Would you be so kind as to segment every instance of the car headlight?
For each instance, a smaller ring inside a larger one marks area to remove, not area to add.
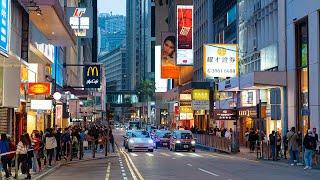
[[[153,140],[150,139],[149,138],[148,143],[153,144]]]
[[[131,139],[130,138],[129,143],[134,143],[134,141],[135,140]]]
[[[178,143],[178,144],[182,142],[179,140],[177,140],[176,143]]]
[[[195,145],[196,143],[193,139],[191,142],[192,145]]]

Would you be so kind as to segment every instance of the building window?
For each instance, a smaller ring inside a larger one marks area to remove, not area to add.
[[[295,27],[296,31],[296,50],[297,82],[297,96],[298,112],[296,125],[299,128],[297,129],[305,134],[310,127],[309,106],[309,75],[308,66],[309,62],[308,57],[308,19],[306,18],[296,23]]]

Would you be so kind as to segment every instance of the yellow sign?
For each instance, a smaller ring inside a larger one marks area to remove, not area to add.
[[[207,89],[196,89],[192,90],[192,100],[209,100],[209,90]]]
[[[191,106],[180,106],[180,113],[193,113],[193,111]]]
[[[192,99],[191,98],[191,94],[180,94],[180,101],[191,101]]]
[[[99,72],[97,67],[95,66],[96,67],[92,67],[90,66],[87,71],[87,76],[90,76],[90,72],[91,72],[91,76],[97,76],[98,77],[99,76]]]

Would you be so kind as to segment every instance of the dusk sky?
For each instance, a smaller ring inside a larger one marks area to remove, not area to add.
[[[104,13],[108,12],[108,13],[112,12],[115,15],[125,15],[126,13],[126,0],[98,0],[98,9],[99,13]]]

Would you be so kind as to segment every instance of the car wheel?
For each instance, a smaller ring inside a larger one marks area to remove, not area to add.
[[[150,152],[151,152],[155,151],[152,149],[147,150]]]
[[[133,152],[131,151],[133,150],[128,148],[128,152]]]
[[[175,146],[174,148],[174,152],[177,152],[177,150]]]

